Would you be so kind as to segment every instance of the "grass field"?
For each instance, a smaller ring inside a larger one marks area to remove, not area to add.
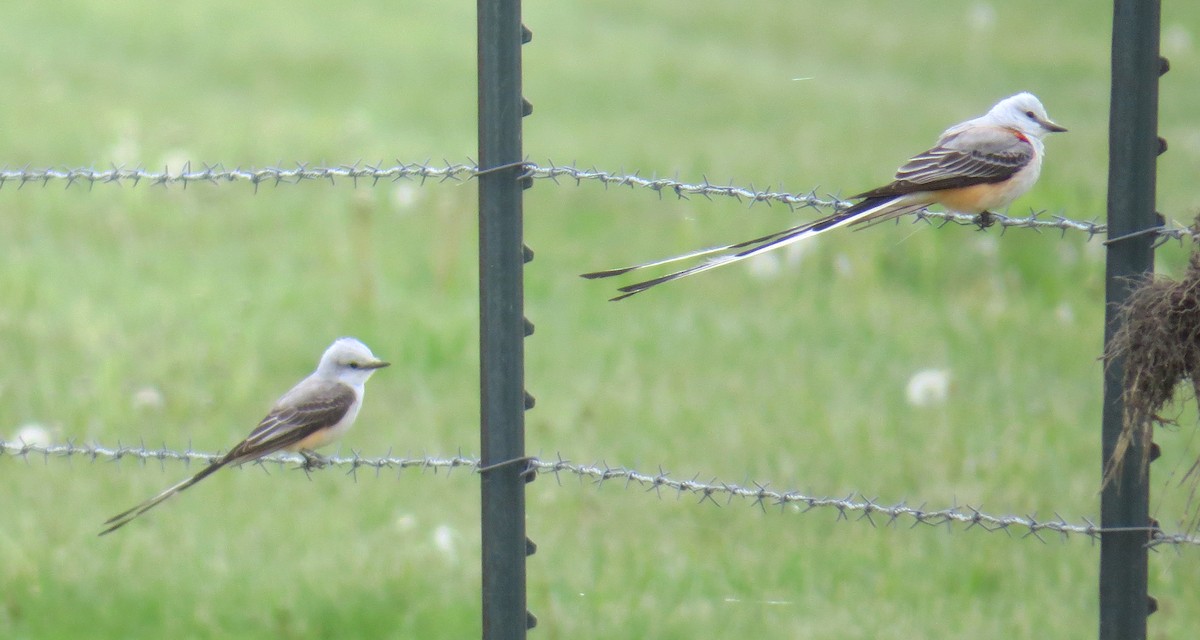
[[[581,281],[576,274],[767,233],[817,214],[720,200],[657,198],[652,192],[538,182],[526,198],[528,315],[538,328],[527,344],[528,387],[539,403],[527,416],[530,453],[831,495],[860,492],[886,503],[971,504],[992,512],[1097,519],[1104,249],[1084,236],[902,224],[825,236],[786,260],[726,268],[613,305],[613,283]],[[0,187],[0,440],[36,423],[55,439],[220,450],[236,442],[337,335],[356,335],[395,365],[374,377],[356,429],[340,444],[342,453],[436,455],[478,452],[475,184],[311,184],[273,187],[234,185]],[[876,186],[945,128],[1022,89],[1035,92],[1069,133],[1051,137],[1041,182],[1013,207],[1099,220],[1105,209],[1110,14],[1093,2],[681,2],[526,3],[525,94],[535,106],[523,139],[531,160],[846,195]],[[225,471],[115,535],[97,539],[102,521],[188,474],[182,465],[0,459],[0,638],[450,638],[479,636],[478,480],[469,473],[345,477],[339,473]],[[120,1],[7,6],[0,28],[0,166],[39,166],[324,163],[463,160],[476,155],[473,3],[307,2],[160,4]],[[834,513],[724,506],[547,476],[529,485],[529,602],[542,638],[732,638],[1095,637],[1098,547],[1085,539],[1023,539],[979,531],[890,528],[835,520]],[[1167,3],[1163,49],[1174,69],[1163,78],[1159,210],[1185,225],[1200,207],[1193,185],[1200,159],[1198,7]],[[1152,638],[1188,637],[1200,623],[1200,552],[1186,548],[1151,555]],[[1157,434],[1166,455],[1153,466],[1154,514],[1172,531],[1187,512],[1179,477],[1197,454],[1195,407],[1179,406],[1182,427]],[[927,368],[950,372],[945,401],[915,407],[904,398],[910,377]],[[1159,251],[1161,272],[1178,274],[1191,247],[1168,244]]]

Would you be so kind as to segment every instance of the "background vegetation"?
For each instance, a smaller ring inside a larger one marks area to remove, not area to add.
[[[527,197],[527,307],[538,331],[527,343],[529,387],[539,403],[527,418],[531,453],[835,495],[860,492],[889,503],[972,504],[997,512],[1097,518],[1104,252],[1098,240],[1017,230],[1006,234],[908,224],[831,235],[790,254],[722,270],[613,305],[611,283],[584,282],[576,274],[766,233],[816,214],[724,201],[657,199],[652,193],[540,182]],[[369,455],[477,452],[475,185],[285,185],[252,192],[251,186],[0,188],[0,438],[37,424],[54,439],[219,450],[237,441],[337,335],[356,335],[396,364],[373,379],[359,424],[340,447]],[[530,159],[846,195],[876,186],[943,129],[1022,89],[1035,92],[1069,133],[1050,138],[1042,182],[1013,207],[1099,220],[1105,207],[1110,14],[1094,2],[633,2],[526,2],[525,92],[536,108],[524,135]],[[226,471],[112,537],[94,537],[104,519],[187,475],[181,466],[0,459],[0,637],[478,637],[478,487],[471,474],[343,477],[337,473]],[[186,4],[81,1],[8,6],[0,26],[0,165],[41,166],[323,163],[465,159],[476,155],[473,3],[222,1]],[[606,484],[598,489],[545,477],[529,486],[530,607],[541,619],[533,638],[731,638],[1094,637],[1098,547],[1083,539],[1014,539],[1001,533],[875,528],[824,514],[701,505]],[[1200,74],[1194,38],[1200,7],[1166,2],[1161,130],[1172,148],[1160,161],[1160,210],[1186,224],[1198,208]],[[1200,624],[1195,588],[1200,554],[1190,548],[1153,554],[1151,637],[1185,637]],[[1154,514],[1171,530],[1185,516],[1188,488],[1176,486],[1197,452],[1194,408],[1180,407],[1182,427],[1157,434],[1166,456],[1154,466]],[[910,377],[929,368],[949,373],[945,401],[917,407],[905,399]],[[1162,272],[1178,272],[1190,248],[1169,244],[1159,252]]]

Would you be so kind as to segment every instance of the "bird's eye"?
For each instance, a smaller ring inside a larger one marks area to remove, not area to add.
[[[360,367],[359,363],[355,362],[351,362],[347,365],[352,369],[359,369]]]
[[[1031,110],[1029,110],[1025,112],[1026,116],[1032,119],[1037,119],[1036,114]]]

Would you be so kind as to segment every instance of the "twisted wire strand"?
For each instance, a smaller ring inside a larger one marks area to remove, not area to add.
[[[577,464],[565,459],[545,460],[529,457],[480,468],[479,458],[465,455],[404,457],[390,456],[366,457],[355,452],[348,456],[333,456],[325,459],[326,467],[345,468],[355,480],[360,469],[374,470],[377,475],[385,469],[451,470],[463,468],[482,473],[511,463],[523,465],[525,474],[551,474],[561,483],[561,474],[569,474],[599,486],[611,481],[620,482],[626,489],[636,486],[660,495],[664,490],[697,497],[698,503],[729,504],[735,499],[745,500],[765,510],[768,506],[793,507],[801,513],[817,510],[834,511],[838,520],[865,520],[874,527],[878,517],[886,527],[906,521],[911,526],[966,525],[965,530],[977,529],[1036,538],[1045,543],[1042,533],[1057,534],[1064,538],[1074,535],[1098,540],[1104,533],[1141,532],[1146,533],[1148,546],[1200,546],[1200,537],[1185,532],[1168,533],[1156,526],[1142,527],[1102,528],[1086,518],[1074,524],[1056,513],[1053,518],[1040,518],[1036,515],[995,515],[969,505],[958,505],[942,508],[928,508],[924,502],[913,507],[907,501],[889,505],[859,493],[841,497],[815,496],[796,491],[775,490],[767,483],[736,484],[716,480],[680,479],[661,469],[656,473],[645,473],[623,467]],[[219,458],[222,453],[148,447],[144,445],[107,447],[97,444],[41,444],[0,441],[0,462],[6,457],[27,460],[38,455],[46,460],[77,457],[117,462],[125,460],[193,463],[210,463]],[[293,465],[315,471],[305,466],[305,458],[299,454],[277,453],[258,460],[255,464]]]
[[[499,167],[481,168],[471,161],[454,163],[408,162],[397,160],[392,164],[359,162],[323,167],[299,162],[293,167],[273,166],[245,168],[203,163],[197,169],[189,162],[177,171],[118,166],[107,168],[0,168],[0,188],[15,184],[19,189],[31,184],[65,183],[67,188],[77,185],[129,184],[135,186],[144,183],[165,187],[174,185],[248,183],[257,191],[260,185],[281,186],[316,180],[337,184],[339,179],[354,184],[414,180],[422,184],[429,182],[464,182],[484,174],[506,169],[520,169],[519,178],[549,181],[556,184],[571,180],[577,185],[595,181],[607,187],[626,187],[673,195],[680,200],[695,196],[710,198],[729,198],[748,203],[781,204],[793,209],[806,208],[841,210],[853,204],[833,196],[819,197],[815,190],[798,193],[777,189],[714,183],[704,177],[698,182],[688,182],[677,179],[556,164],[552,162],[542,165],[528,161]],[[1025,216],[992,213],[990,222],[1004,232],[1011,228],[1084,233],[1089,238],[1107,233],[1107,226],[1092,220],[1080,220],[1041,211],[1032,211]],[[916,215],[916,220],[981,226],[981,216],[940,211],[921,210]],[[1158,241],[1194,239],[1197,230],[1175,224],[1164,224],[1146,232],[1158,237]]]

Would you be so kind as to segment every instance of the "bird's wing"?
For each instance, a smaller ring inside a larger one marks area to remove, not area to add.
[[[279,400],[275,406],[246,439],[230,450],[231,461],[236,463],[254,459],[297,443],[320,429],[335,425],[345,416],[357,399],[355,391],[349,386],[340,382],[308,378]]]
[[[920,191],[932,191],[973,186],[979,184],[1001,182],[1010,178],[1033,160],[1035,149],[1027,137],[1013,129],[993,126],[975,126],[946,133],[933,148],[915,156],[897,170],[894,182],[884,186],[858,195],[853,198],[867,198],[902,195]]]

